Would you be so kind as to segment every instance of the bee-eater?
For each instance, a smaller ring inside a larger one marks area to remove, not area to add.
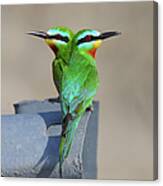
[[[61,105],[63,116],[62,131],[59,149],[60,173],[61,178],[62,176],[62,165],[64,161],[67,157],[70,151],[75,132],[78,125],[82,116],[88,107],[91,105],[99,84],[99,79],[96,64],[95,56],[97,48],[99,48],[103,40],[110,37],[119,35],[119,32],[109,32],[101,33],[95,30],[88,29],[84,29],[75,34],[72,41],[72,53],[69,62],[69,66],[64,72],[61,84]]]
[[[47,32],[41,31],[37,31],[29,32],[28,34],[44,39],[48,46],[51,48],[55,55],[55,58],[52,63],[52,70],[54,85],[55,83],[58,93],[60,94],[61,81],[63,74],[64,70],[67,66],[69,59],[71,51],[71,42],[73,37],[73,33],[70,28],[65,27],[61,27],[57,26],[59,27],[54,27],[50,28]]]

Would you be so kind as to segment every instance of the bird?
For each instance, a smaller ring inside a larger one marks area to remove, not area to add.
[[[86,110],[92,103],[97,91],[99,84],[99,78],[96,63],[96,51],[100,46],[103,40],[116,36],[120,35],[122,33],[115,31],[111,31],[102,33],[96,30],[90,29],[83,29],[74,34],[72,41],[72,47],[71,56],[69,60],[69,64],[63,75],[61,85],[61,107],[63,120],[62,121],[62,129],[60,142],[59,147],[59,169],[61,179],[63,176],[62,166],[64,161],[68,156],[70,152],[75,133],[75,132],[82,117]]]
[[[55,55],[55,57],[52,63],[52,68],[53,80],[57,90],[58,94],[60,95],[61,80],[65,69],[67,68],[68,63],[71,52],[71,44],[73,36],[74,35],[73,32],[70,28],[63,26],[58,26],[56,27],[51,27],[47,32],[43,31],[36,31],[28,32],[27,34],[43,39],[46,43],[52,50]],[[58,96],[58,100],[59,98],[61,96]],[[48,100],[51,101],[51,99]]]

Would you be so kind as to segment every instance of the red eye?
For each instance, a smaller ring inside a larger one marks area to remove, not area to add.
[[[56,37],[55,38],[59,40],[63,39],[62,38],[62,36],[58,34],[54,36]]]
[[[89,35],[88,34],[85,38],[85,41],[90,41],[91,40],[91,36]]]

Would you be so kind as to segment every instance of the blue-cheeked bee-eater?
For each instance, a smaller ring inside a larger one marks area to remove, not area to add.
[[[62,114],[62,130],[59,148],[59,157],[60,177],[63,177],[62,165],[64,161],[67,157],[69,155],[72,144],[74,137],[75,132],[81,119],[87,108],[91,107],[93,99],[96,94],[97,89],[99,85],[99,79],[97,70],[95,57],[96,51],[100,46],[103,40],[116,36],[120,34],[120,32],[113,31],[101,33],[95,30],[89,29],[85,29],[81,30],[74,35],[70,28],[64,27],[55,27],[50,29],[46,32],[38,31],[40,32],[30,32],[29,34],[43,38],[50,47],[54,52],[56,56],[53,62],[53,78],[59,94],[61,104]]]

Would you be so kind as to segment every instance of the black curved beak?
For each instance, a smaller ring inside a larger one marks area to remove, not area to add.
[[[99,38],[100,39],[104,40],[105,39],[115,36],[121,35],[121,32],[113,31],[109,32],[105,32],[100,35]]]
[[[47,39],[48,38],[48,34],[46,32],[42,31],[33,31],[26,34],[34,36],[44,39]]]

